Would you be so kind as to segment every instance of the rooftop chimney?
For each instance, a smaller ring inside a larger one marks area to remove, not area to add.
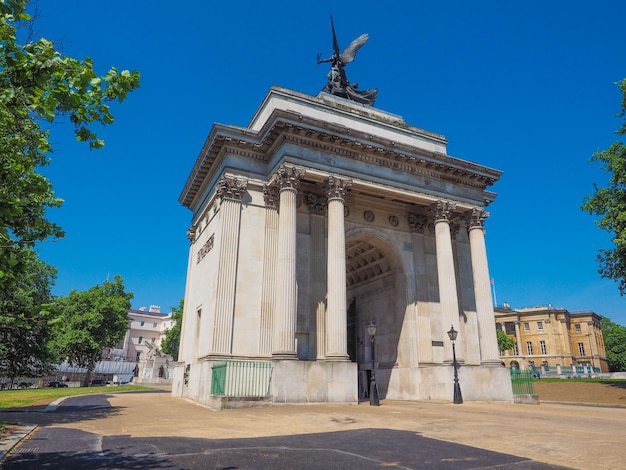
[[[149,312],[156,313],[160,313],[160,306],[156,305],[150,305]]]

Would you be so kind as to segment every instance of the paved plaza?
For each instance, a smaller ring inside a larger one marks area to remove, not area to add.
[[[88,468],[377,468],[385,466],[400,468],[443,468],[466,469],[489,468],[549,468],[553,465],[579,469],[624,469],[624,431],[626,427],[626,408],[616,408],[554,404],[528,405],[469,403],[457,405],[446,402],[416,402],[384,401],[379,408],[364,403],[357,405],[288,405],[232,410],[214,411],[172,396],[165,391],[155,390],[70,398],[47,412],[1,412],[0,419],[38,425],[3,459],[3,468],[34,468],[46,462],[48,468],[66,468],[71,460],[73,469]],[[37,452],[51,460],[38,460]]]

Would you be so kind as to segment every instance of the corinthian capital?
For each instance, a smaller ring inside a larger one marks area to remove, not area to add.
[[[279,200],[279,191],[277,187],[265,184],[263,187],[264,202],[265,200],[266,207],[271,208],[278,208]]]
[[[247,180],[238,179],[234,177],[224,176],[218,183],[216,193],[218,198],[223,200],[228,199],[237,201],[241,201],[247,187]]]
[[[196,225],[192,225],[188,228],[187,232],[187,236],[190,243],[194,243],[196,238],[197,231],[197,227]]]
[[[484,225],[484,220],[489,216],[489,212],[488,212],[481,208],[474,208],[466,213],[466,219],[469,228],[473,228],[478,227],[482,228]]]
[[[307,196],[307,203],[309,210],[312,214],[320,215],[324,215],[325,210],[327,205],[327,201],[325,197],[309,193]]]
[[[323,185],[323,189],[327,196],[329,200],[334,199],[344,199],[346,193],[352,185],[352,180],[348,179],[341,178],[331,175],[325,180]]]
[[[428,221],[427,217],[421,214],[409,213],[408,216],[408,221],[411,232],[424,233],[424,230]]]
[[[456,207],[456,203],[451,201],[439,200],[431,205],[430,209],[434,216],[436,221],[443,220],[449,221],[453,211]]]
[[[281,167],[279,167],[274,178],[274,180],[278,182],[280,189],[298,189],[300,181],[304,176],[306,172],[303,169],[283,164]]]

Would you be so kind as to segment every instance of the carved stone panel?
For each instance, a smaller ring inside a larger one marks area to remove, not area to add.
[[[212,234],[210,238],[203,245],[198,252],[197,257],[197,263],[199,263],[212,249],[214,245],[214,234]]]

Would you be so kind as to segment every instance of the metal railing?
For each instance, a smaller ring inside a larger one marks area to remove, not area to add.
[[[234,361],[228,360],[223,362],[215,363],[212,366],[212,375],[211,394],[214,395],[228,397],[266,397],[270,395],[270,386],[271,382],[272,366],[271,362],[265,361]]]
[[[512,369],[510,371],[512,384],[513,394],[516,395],[520,395],[524,394],[535,395],[533,379],[533,374],[532,370],[524,371]]]

